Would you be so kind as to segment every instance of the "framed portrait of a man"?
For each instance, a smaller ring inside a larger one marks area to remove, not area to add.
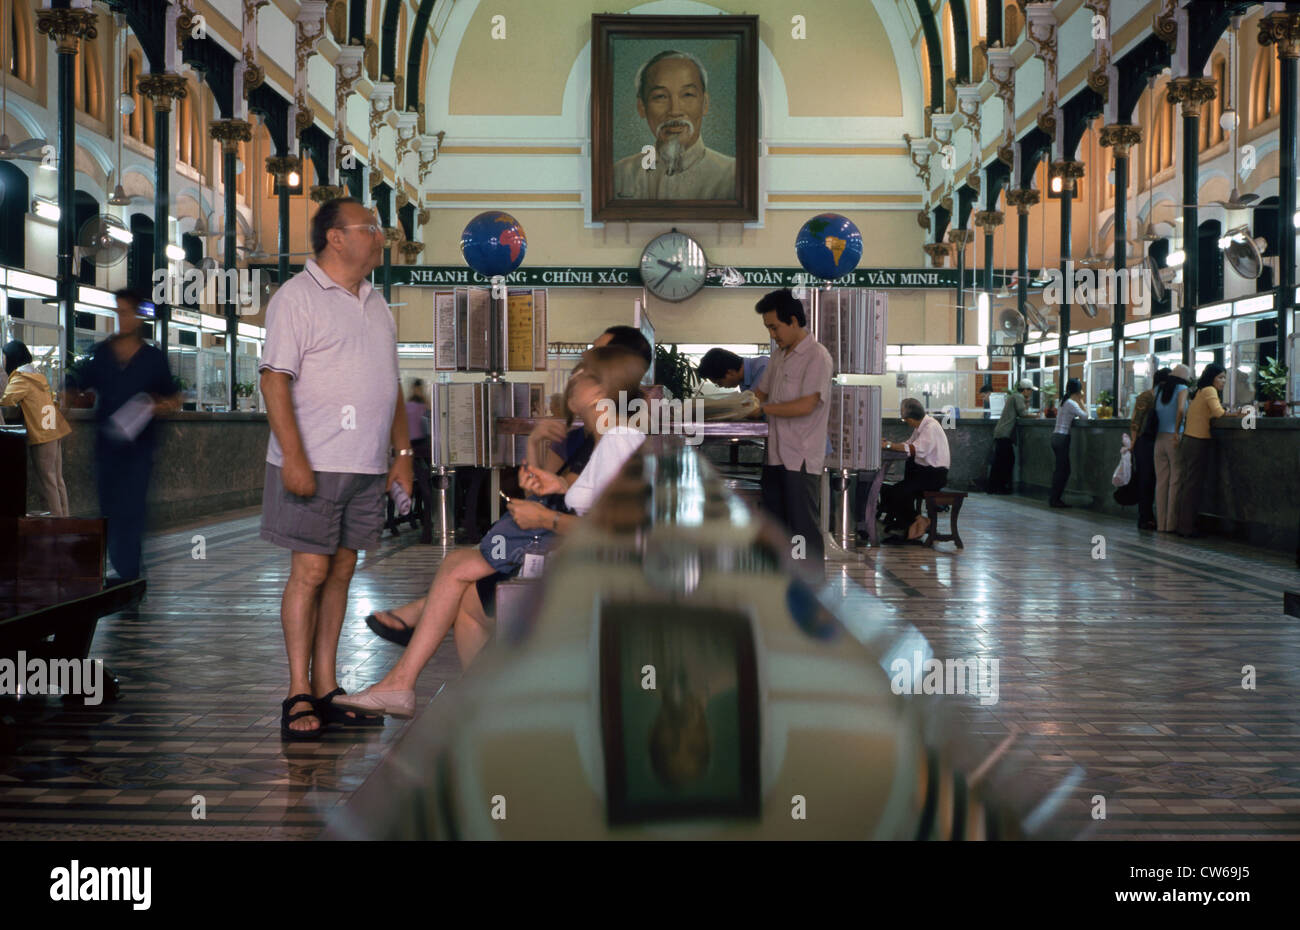
[[[592,217],[597,221],[752,220],[757,219],[757,16],[651,16],[594,14],[592,46]]]

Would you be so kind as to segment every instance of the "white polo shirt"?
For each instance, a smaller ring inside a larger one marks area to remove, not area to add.
[[[914,461],[919,465],[941,468],[949,468],[951,464],[950,447],[944,430],[935,418],[927,414],[918,425],[906,443],[915,447]]]
[[[387,473],[391,431],[399,392],[396,324],[383,295],[364,279],[356,296],[332,279],[310,258],[303,269],[273,295],[266,313],[266,337],[258,371],[270,370],[290,375],[294,415],[310,465],[314,471],[365,474]],[[267,462],[283,467],[283,453],[273,431],[268,445]]]

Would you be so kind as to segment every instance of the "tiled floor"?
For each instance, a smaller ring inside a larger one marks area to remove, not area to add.
[[[998,772],[1014,771],[1010,789],[1040,796],[1081,768],[1068,794],[1076,809],[1101,794],[1108,811],[1087,833],[1102,838],[1300,838],[1300,622],[1282,615],[1282,590],[1300,588],[1300,574],[1285,556],[1216,541],[1190,542],[1135,531],[1128,522],[1078,511],[1051,511],[1031,501],[971,495],[961,516],[966,551],[882,548],[831,565],[832,585],[850,579],[927,634],[940,658],[982,654],[1001,660],[998,704],[957,703],[969,767],[1011,736]],[[379,730],[332,730],[318,743],[281,745],[277,721],[287,675],[278,611],[288,557],[257,537],[257,513],[245,512],[149,540],[146,553],[151,592],[140,609],[101,620],[93,652],[121,677],[124,696],[115,703],[67,712],[54,700],[2,710],[20,724],[18,749],[0,757],[0,838],[306,838],[318,835],[332,809],[346,801],[403,731],[398,720]],[[442,550],[416,545],[410,530],[359,563],[340,650],[345,687],[368,685],[397,657],[397,649],[373,637],[360,620],[373,605],[392,605],[423,592]],[[419,699],[427,702],[460,668],[448,642],[420,679]],[[193,559],[195,533],[205,536],[206,560]],[[1243,666],[1255,667],[1256,689],[1242,688]],[[194,819],[195,795],[206,802],[206,819]],[[1092,558],[1103,535],[1106,559]]]

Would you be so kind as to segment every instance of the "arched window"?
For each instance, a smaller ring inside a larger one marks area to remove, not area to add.
[[[930,61],[926,39],[921,38],[918,50],[918,58],[923,84],[923,94],[922,99],[927,107],[930,105],[931,96]]]
[[[104,85],[97,40],[83,40],[77,58],[74,87],[74,97],[76,109],[97,120],[104,120]]]
[[[27,175],[11,161],[0,161],[0,228],[8,230],[23,230],[30,203],[29,186]],[[18,268],[25,268],[25,238],[22,234],[0,236],[0,264]]]
[[[1263,47],[1258,50],[1251,82],[1251,99],[1250,126],[1256,126],[1279,113],[1280,62],[1275,51],[1269,47]]]
[[[1023,25],[1023,19],[1018,5],[1014,3],[1005,4],[1003,15],[1003,47],[1012,48],[1018,43]]]
[[[1176,106],[1167,100],[1165,83],[1154,88],[1155,98],[1155,133],[1149,148],[1150,154],[1148,165],[1149,174],[1153,176],[1163,170],[1172,167],[1174,159],[1175,131],[1175,116]]]
[[[1215,82],[1217,90],[1216,97],[1203,109],[1199,127],[1200,141],[1200,151],[1204,152],[1224,139],[1224,132],[1220,122],[1227,103],[1226,98],[1228,91],[1226,79],[1226,63],[1223,56],[1216,56],[1211,66],[1211,77]]]
[[[9,11],[8,15],[9,31],[7,46],[9,58],[7,65],[10,74],[28,85],[33,85],[35,73],[34,56],[34,28],[30,6],[25,0],[8,0]]]

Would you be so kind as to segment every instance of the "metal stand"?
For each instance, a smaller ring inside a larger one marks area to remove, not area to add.
[[[431,527],[433,536],[440,545],[451,545],[454,541],[454,517],[449,496],[450,479],[446,466],[437,466],[432,469],[431,482],[433,490],[433,499],[427,503],[432,509]]]

